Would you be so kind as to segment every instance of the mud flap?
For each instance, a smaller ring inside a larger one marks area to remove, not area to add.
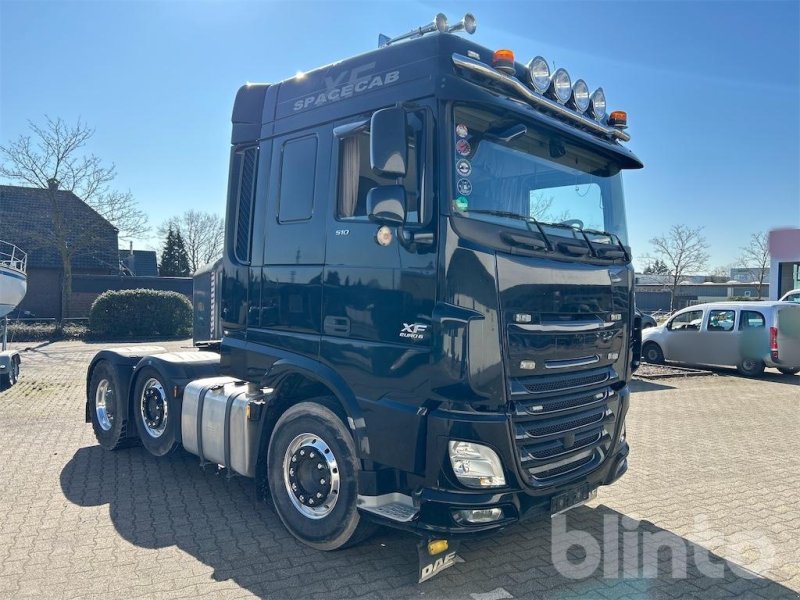
[[[457,562],[464,562],[457,555],[457,551],[459,543],[457,540],[443,540],[423,539],[417,544],[419,560],[419,583],[426,581],[442,571],[452,566]],[[429,547],[434,550],[433,554],[429,551]]]

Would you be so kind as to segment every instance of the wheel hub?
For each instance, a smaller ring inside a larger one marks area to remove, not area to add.
[[[141,396],[139,401],[141,418],[147,432],[151,437],[156,438],[160,437],[164,432],[167,425],[169,414],[169,408],[166,393],[161,383],[155,377],[147,380],[142,389]]]
[[[290,499],[301,514],[313,519],[319,519],[328,515],[333,509],[338,499],[340,480],[338,465],[331,449],[323,439],[313,434],[300,434],[287,447],[284,457],[284,483]]]
[[[152,388],[145,391],[145,421],[150,427],[155,428],[160,426],[164,417],[164,403],[163,399],[157,390]]]

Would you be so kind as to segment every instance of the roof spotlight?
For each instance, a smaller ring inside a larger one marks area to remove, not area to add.
[[[585,81],[579,78],[572,86],[572,95],[570,103],[579,113],[584,113],[589,107],[590,102],[589,89]]]
[[[461,20],[447,29],[449,33],[457,32],[462,30],[469,34],[473,34],[476,30],[477,26],[477,21],[473,14],[467,12]]]
[[[536,92],[541,94],[545,93],[550,85],[550,70],[547,62],[542,56],[536,56],[527,65],[530,82]]]
[[[572,94],[572,88],[570,76],[566,70],[562,68],[558,68],[552,76],[549,91],[553,98],[557,100],[559,103],[564,104],[568,102]]]
[[[590,114],[598,121],[602,121],[606,115],[606,99],[602,88],[597,88],[591,96],[590,100],[589,109]]]

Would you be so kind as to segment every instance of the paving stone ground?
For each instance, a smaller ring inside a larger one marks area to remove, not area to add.
[[[90,426],[83,422],[85,367],[100,346],[73,342],[47,345],[23,353],[23,374],[18,386],[0,393],[0,598],[233,598],[257,596],[271,598],[565,598],[800,597],[800,378],[769,373],[763,380],[747,380],[723,369],[708,377],[636,382],[626,429],[632,449],[629,472],[615,485],[601,489],[595,502],[568,512],[562,519],[519,524],[500,534],[462,544],[459,554],[465,560],[422,585],[416,583],[416,538],[387,529],[356,548],[324,554],[300,545],[283,529],[270,505],[256,501],[252,482],[200,469],[196,458],[182,451],[158,460],[138,448],[109,453],[97,446]],[[556,530],[565,525],[567,532],[580,531],[566,540]],[[584,549],[570,543],[579,537]]]

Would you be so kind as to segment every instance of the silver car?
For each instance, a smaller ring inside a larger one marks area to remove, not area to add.
[[[658,364],[668,361],[702,365],[736,366],[741,374],[753,377],[761,375],[766,367],[775,367],[783,374],[792,375],[800,372],[800,305],[783,302],[761,301],[757,302],[726,302],[697,305],[677,312],[663,325],[643,331],[642,355],[645,361]]]

